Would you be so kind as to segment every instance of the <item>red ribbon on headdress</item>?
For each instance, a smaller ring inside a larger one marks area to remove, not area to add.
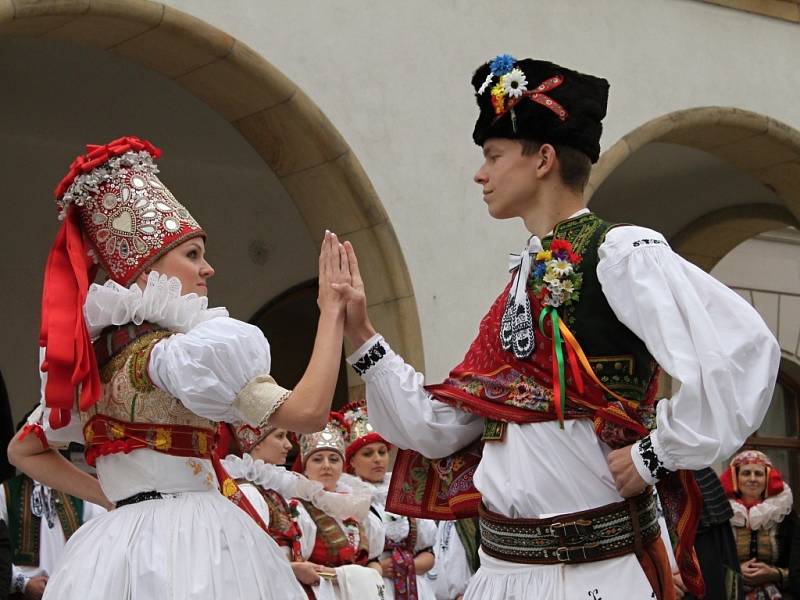
[[[83,308],[89,286],[96,274],[97,268],[88,255],[83,240],[78,212],[70,206],[49,254],[46,267],[42,303],[42,318],[39,340],[40,346],[46,347],[45,358],[41,368],[48,374],[45,392],[45,404],[51,411],[49,421],[53,429],[64,427],[70,423],[70,411],[74,406],[76,391],[80,387],[80,407],[85,410],[96,402],[100,395],[100,382],[96,359],[83,314]]]
[[[57,200],[66,192],[77,176],[90,171],[116,156],[120,156],[129,151],[147,151],[156,160],[163,154],[161,150],[148,141],[132,136],[123,136],[104,145],[86,145],[87,154],[76,157],[71,164],[67,173],[55,188],[54,193]]]
[[[523,98],[527,98],[550,110],[563,122],[568,118],[568,113],[561,104],[554,100],[549,96],[545,94],[562,85],[564,81],[563,75],[557,75],[540,83],[536,88],[522,92],[519,96],[511,98],[497,114],[493,121],[496,122],[515,107]]]

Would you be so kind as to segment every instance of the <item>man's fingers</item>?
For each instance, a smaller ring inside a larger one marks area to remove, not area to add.
[[[362,281],[359,270],[358,261],[353,246],[348,240],[344,244],[346,252],[349,270],[352,278],[353,283],[356,287],[362,285]]]

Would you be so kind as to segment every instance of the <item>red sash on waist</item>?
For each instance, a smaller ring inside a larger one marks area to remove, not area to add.
[[[83,430],[86,443],[85,455],[88,464],[94,467],[97,457],[122,452],[127,454],[136,449],[147,448],[169,455],[207,459],[211,459],[215,431],[208,429],[186,426],[149,423],[129,423],[103,415],[95,415],[85,425]]]

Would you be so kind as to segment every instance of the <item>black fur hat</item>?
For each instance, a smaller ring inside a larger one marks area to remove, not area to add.
[[[473,133],[474,142],[481,147],[487,138],[496,137],[531,140],[543,143],[562,144],[584,152],[594,164],[599,158],[602,121],[606,114],[609,84],[607,80],[571,70],[549,62],[530,59],[517,60],[505,53],[496,57],[478,68],[472,79],[480,112]]]

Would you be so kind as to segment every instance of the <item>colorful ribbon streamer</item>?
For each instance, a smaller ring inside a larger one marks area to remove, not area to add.
[[[552,354],[553,396],[555,403],[555,411],[561,428],[564,429],[564,416],[566,412],[566,363],[564,358],[565,350],[577,391],[582,395],[584,391],[584,385],[580,365],[591,380],[607,394],[629,409],[635,410],[638,404],[612,391],[600,381],[575,336],[560,317],[555,306],[545,306],[541,311],[539,317],[539,330],[545,335],[545,323],[549,317],[551,324],[553,349]],[[609,411],[605,402],[601,405],[594,405],[581,399],[572,399],[575,403],[597,410],[602,416],[608,416],[608,412],[614,412],[614,420],[646,435],[647,431],[642,425],[620,410]]]

